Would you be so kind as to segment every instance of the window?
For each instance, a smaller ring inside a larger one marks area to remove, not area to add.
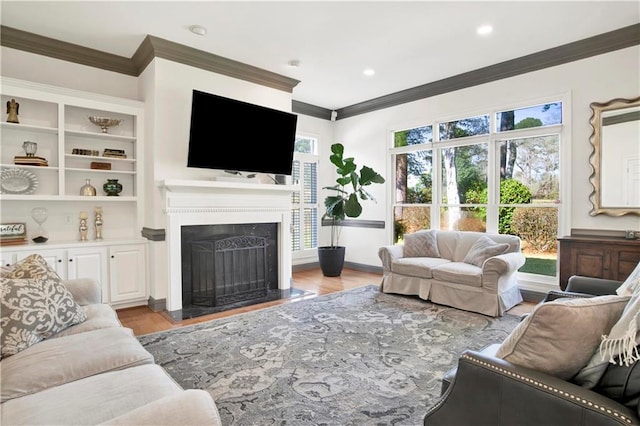
[[[556,246],[560,217],[560,154],[562,129],[562,101],[516,109],[500,111],[449,121],[437,122],[429,125],[394,132],[392,160],[395,165],[394,239],[397,243],[404,234],[427,228],[473,231],[510,234],[520,236],[527,262],[519,271],[556,277]]]
[[[297,187],[292,194],[292,249],[294,257],[305,251],[317,248],[318,230],[318,202],[317,197],[318,193],[317,182],[318,159],[317,152],[317,138],[303,136],[296,136],[294,158],[292,172],[292,183]]]

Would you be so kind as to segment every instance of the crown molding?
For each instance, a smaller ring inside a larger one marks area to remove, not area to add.
[[[342,119],[446,93],[551,67],[606,53],[640,44],[640,23],[629,26],[574,42],[489,66],[433,82],[387,95],[342,108],[337,110],[337,120]]]
[[[292,112],[305,115],[327,120],[331,120],[331,114],[333,112],[329,109],[298,101],[292,100]]]
[[[258,84],[291,93],[299,81],[288,77],[253,66],[203,51],[153,36],[148,35],[134,56],[141,64],[148,65],[149,51],[149,45],[154,58],[161,58],[209,71]]]
[[[75,63],[133,76],[139,75],[138,71],[131,60],[125,57],[120,56],[62,41],[46,37],[5,26],[0,26],[0,45],[3,46],[36,54]]]
[[[132,58],[128,58],[61,41],[5,26],[0,26],[0,45],[58,59],[133,76],[139,76],[154,58],[158,57],[191,66],[291,93],[300,81],[256,67],[156,37],[147,35],[136,51]]]
[[[0,45],[41,55],[133,76],[139,76],[154,58],[158,57],[273,88],[291,93],[299,81],[288,77],[149,35],[143,41],[130,59],[4,26],[0,26]],[[339,120],[494,81],[527,73],[606,53],[640,44],[640,23],[567,44],[489,66],[338,109],[337,116]],[[331,121],[331,110],[294,100],[292,104],[293,112]]]

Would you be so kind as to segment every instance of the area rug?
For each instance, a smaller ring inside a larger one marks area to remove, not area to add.
[[[420,425],[428,407],[438,401],[442,375],[455,364],[465,349],[479,350],[487,344],[501,342],[519,322],[519,317],[509,315],[493,318],[427,302],[419,298],[381,293],[378,286],[373,285],[300,301],[186,327],[138,337],[142,344],[182,387],[207,390],[215,400],[223,425]]]

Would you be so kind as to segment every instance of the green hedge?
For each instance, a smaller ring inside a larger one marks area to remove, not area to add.
[[[512,217],[511,226],[512,233],[519,236],[523,240],[527,242],[531,250],[545,252],[555,247],[557,242],[557,209],[553,208],[525,208],[519,207],[514,210]]]

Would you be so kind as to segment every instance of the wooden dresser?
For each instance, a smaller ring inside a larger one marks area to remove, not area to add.
[[[559,246],[560,286],[563,291],[566,287],[569,277],[577,275],[624,281],[640,262],[640,240],[632,240],[621,237],[581,236],[567,236],[558,238]]]

